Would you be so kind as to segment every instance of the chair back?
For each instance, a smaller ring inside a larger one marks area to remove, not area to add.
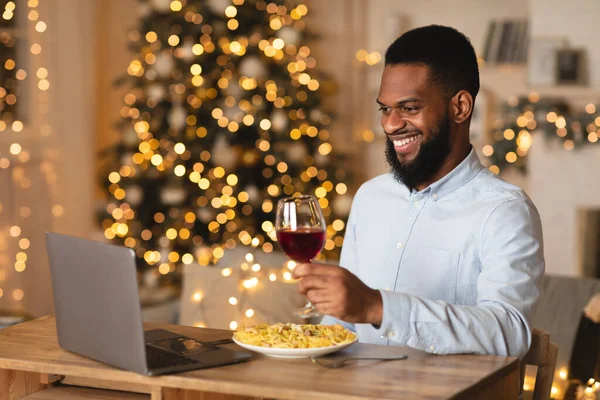
[[[530,348],[526,355],[520,360],[521,388],[524,381],[526,365],[530,365],[538,367],[535,379],[535,383],[532,400],[547,400],[551,398],[551,392],[558,353],[558,346],[554,343],[550,341],[550,334],[546,331],[534,328],[532,335],[532,340]]]

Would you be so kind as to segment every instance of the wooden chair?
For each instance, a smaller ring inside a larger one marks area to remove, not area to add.
[[[532,341],[529,351],[520,362],[521,390],[524,381],[526,365],[530,365],[538,367],[535,379],[535,384],[533,392],[532,400],[546,400],[550,399],[552,386],[558,353],[558,346],[554,343],[550,341],[550,334],[544,330],[533,328]]]

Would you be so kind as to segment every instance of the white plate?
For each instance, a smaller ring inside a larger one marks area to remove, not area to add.
[[[311,348],[272,348],[245,344],[233,338],[233,341],[240,346],[248,350],[260,353],[270,357],[294,359],[297,358],[306,358],[324,355],[339,351],[353,344],[357,341],[357,336],[353,341],[339,345],[325,347]]]

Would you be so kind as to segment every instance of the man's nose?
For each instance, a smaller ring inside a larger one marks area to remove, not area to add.
[[[382,116],[382,125],[384,130],[386,134],[391,135],[395,133],[396,131],[401,130],[405,128],[407,124],[405,120],[393,109],[389,116]]]

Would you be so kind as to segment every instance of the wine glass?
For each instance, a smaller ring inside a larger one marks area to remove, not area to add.
[[[304,195],[280,199],[277,205],[275,228],[278,242],[283,252],[297,263],[308,263],[321,251],[326,239],[326,226],[322,211],[317,200],[311,195]],[[308,300],[305,306],[294,313],[303,318],[319,316],[318,312]]]

